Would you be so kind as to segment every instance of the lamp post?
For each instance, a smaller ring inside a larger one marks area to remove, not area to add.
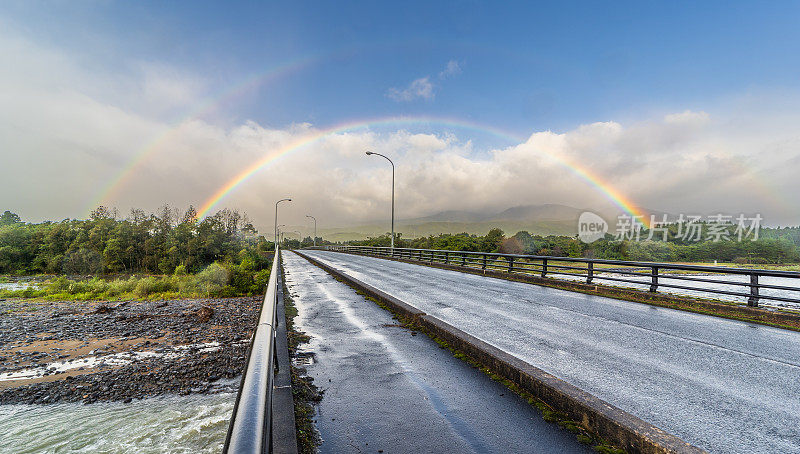
[[[395,166],[392,160],[383,154],[367,151],[366,154],[369,155],[375,155],[380,156],[384,158],[389,161],[392,167],[392,189],[391,212],[391,248],[393,253],[395,236],[394,227],[394,197],[395,189],[394,191],[395,171]]]
[[[284,232],[281,229],[281,228],[286,226],[285,224],[281,224],[277,226],[277,231],[278,237],[281,241],[282,243],[282,237]]]
[[[310,215],[306,215],[306,217],[311,218],[314,220],[314,229],[313,246],[316,247],[317,227],[317,221],[315,217]]]
[[[289,198],[285,198],[276,202],[275,207],[275,223],[274,221],[275,229],[275,243],[277,246],[278,242],[278,223],[277,225],[278,219],[278,204],[284,201],[290,201],[293,199]]]

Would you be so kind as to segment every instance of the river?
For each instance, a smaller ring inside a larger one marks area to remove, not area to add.
[[[33,453],[147,453],[218,453],[222,449],[236,393],[218,393],[220,394],[158,397],[136,400],[130,403],[108,402],[85,405],[81,403],[68,403],[48,405],[0,405],[0,453],[16,454]]]

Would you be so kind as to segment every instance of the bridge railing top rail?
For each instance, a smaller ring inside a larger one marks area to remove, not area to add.
[[[434,249],[412,248],[394,248],[394,251],[406,251],[439,253],[462,254],[477,256],[487,255],[491,257],[537,260],[547,260],[582,263],[589,263],[624,266],[629,267],[639,267],[667,269],[683,271],[690,271],[731,274],[749,275],[755,273],[765,276],[800,278],[800,272],[751,268],[743,268],[707,265],[697,265],[661,262],[614,260],[610,259],[578,258],[574,257],[552,256],[490,252],[469,251]],[[367,246],[327,246],[327,248],[364,248],[392,251],[391,247]]]
[[[277,278],[280,272],[280,252],[277,244],[263,303],[259,313],[258,323],[252,338],[245,367],[226,436],[223,453],[246,453],[259,454],[271,451],[272,405],[275,347],[275,331],[277,327]]]
[[[597,280],[636,288],[644,286],[651,292],[657,292],[659,287],[685,292],[719,295],[748,299],[746,304],[757,307],[760,299],[793,304],[795,308],[800,308],[800,272],[703,265],[566,257],[434,249],[394,248],[387,247],[339,245],[324,247],[331,250],[358,252],[381,256],[390,256],[418,261],[530,275],[539,274],[543,277],[557,276],[569,280],[584,279],[588,285]],[[774,278],[764,282],[763,277]]]

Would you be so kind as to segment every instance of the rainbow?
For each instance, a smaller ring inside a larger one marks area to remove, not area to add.
[[[333,135],[381,126],[432,124],[487,133],[513,143],[522,143],[526,140],[499,129],[461,120],[426,117],[401,118],[403,117],[352,122],[321,130],[297,139],[269,153],[259,160],[248,166],[222,186],[202,204],[197,214],[198,219],[205,216],[227,196],[233,192],[260,170],[289,153],[303,149]],[[649,226],[649,216],[638,208],[634,202],[623,195],[610,184],[589,170],[563,157],[547,153],[549,157],[600,192],[610,201],[635,219],[639,219],[644,226]]]
[[[156,152],[162,148],[189,120],[199,118],[212,112],[227,101],[237,98],[266,84],[305,69],[327,58],[333,58],[337,55],[346,56],[353,49],[345,49],[340,52],[323,56],[319,55],[306,56],[287,61],[244,79],[240,82],[202,101],[172,126],[164,128],[160,133],[135,152],[124,168],[99,190],[88,205],[86,212],[90,212],[99,205],[106,204],[130,181],[136,170]],[[261,169],[290,152],[301,149],[332,135],[384,125],[388,126],[430,124],[477,131],[495,136],[511,143],[522,143],[526,141],[499,129],[458,119],[413,117],[409,118],[391,118],[348,123],[316,132],[285,145],[244,169],[215,192],[201,207],[197,217],[203,217],[230,193]],[[594,188],[626,213],[639,219],[645,226],[649,226],[649,216],[631,200],[598,175],[584,167],[563,157],[548,153],[549,157]],[[764,198],[790,212],[797,212],[797,207],[763,182],[748,165],[737,160],[736,164],[748,177]]]
[[[271,82],[302,70],[320,61],[320,57],[314,56],[308,56],[288,61],[262,72],[255,74],[200,102],[186,115],[173,126],[165,128],[152,140],[136,151],[123,169],[119,172],[93,197],[86,210],[88,212],[106,203],[124,186],[128,183],[135,172],[149,157],[164,146],[188,121],[208,115],[227,101],[238,98],[249,92],[253,91],[267,83]]]

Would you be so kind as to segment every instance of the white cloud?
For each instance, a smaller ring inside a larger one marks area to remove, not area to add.
[[[399,102],[409,102],[419,99],[430,100],[434,98],[436,86],[431,80],[431,76],[426,76],[414,80],[406,88],[399,88],[393,87],[388,90],[387,95],[389,98]],[[441,81],[455,76],[461,74],[462,70],[458,62],[454,60],[450,60],[438,76]]]
[[[708,113],[700,111],[701,112],[695,112],[690,110],[686,110],[682,112],[665,115],[664,120],[666,123],[677,124],[685,124],[689,123],[696,124],[703,124],[709,121],[710,117]]]
[[[785,202],[800,191],[796,174],[800,151],[800,113],[763,109],[728,109],[729,115],[687,111],[630,124],[608,121],[582,125],[566,132],[538,131],[517,145],[478,154],[467,137],[448,134],[422,134],[400,128],[393,132],[361,131],[328,135],[275,159],[232,191],[219,205],[246,210],[262,231],[270,231],[274,199],[289,195],[295,200],[282,211],[288,224],[304,225],[306,213],[317,216],[321,227],[354,224],[388,217],[390,168],[385,161],[366,157],[363,151],[374,150],[391,156],[397,166],[397,217],[412,218],[446,210],[501,210],[515,205],[557,203],[601,210],[613,208],[604,194],[563,163],[575,163],[641,206],[675,212],[762,212],[768,222],[798,223],[796,202]],[[181,92],[184,78],[189,87],[203,87],[201,80],[177,71],[159,69],[126,77],[83,70],[68,57],[25,43],[0,40],[0,56],[15,48],[13,64],[0,65],[0,210],[10,209],[30,220],[85,216],[88,203],[144,150],[153,150],[110,198],[123,214],[132,206],[152,210],[165,202],[181,207],[200,205],[255,162],[320,132],[313,124],[300,123],[276,129],[250,121],[235,126],[221,126],[197,119],[186,120],[176,127],[161,119],[160,110],[186,102],[195,88]],[[433,86],[427,77],[414,92],[433,97]],[[144,101],[161,92],[170,99],[154,106]]]
[[[404,89],[390,88],[387,94],[388,97],[396,101],[403,102],[412,101],[418,99],[424,99],[428,100],[434,98],[434,87],[427,76],[412,81],[410,85]]]
[[[463,72],[458,61],[454,60],[450,60],[447,64],[444,70],[439,73],[439,78],[443,80],[460,74]]]
[[[141,85],[140,92],[142,96],[138,98],[136,104],[140,109],[157,114],[168,113],[175,109],[184,109],[195,104],[206,90],[206,81],[202,78],[192,74],[188,74],[173,67],[149,62],[140,62],[139,67]]]

